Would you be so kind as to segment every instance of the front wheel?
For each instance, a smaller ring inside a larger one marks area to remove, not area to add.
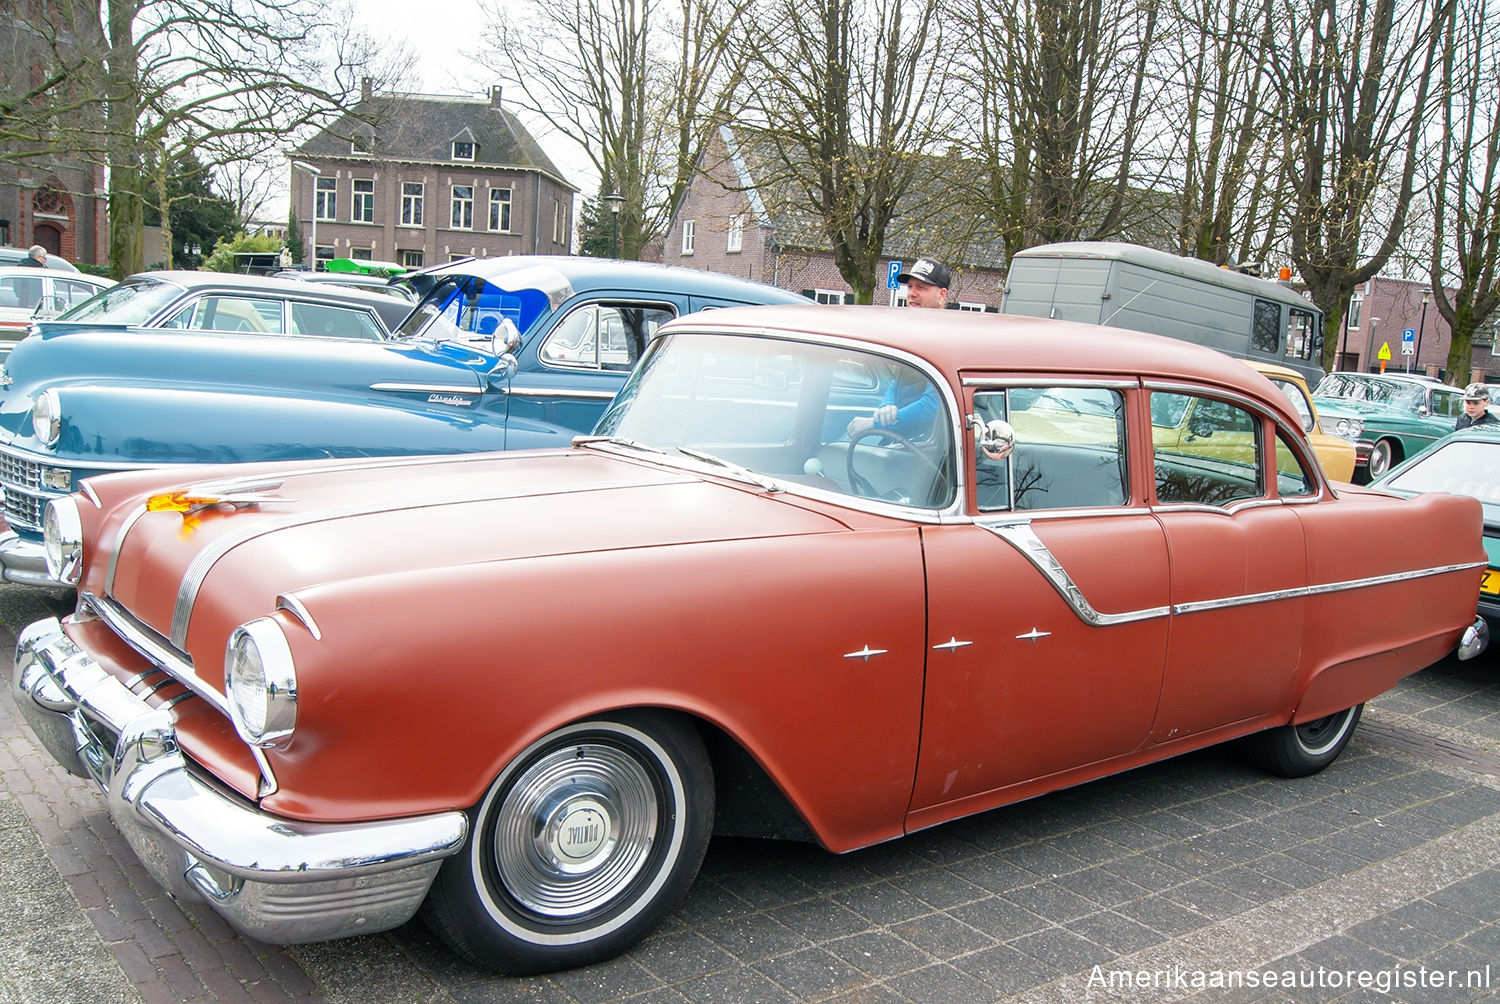
[[[1369,477],[1373,480],[1389,470],[1395,461],[1395,446],[1389,439],[1381,439],[1373,445],[1368,463]]]
[[[1249,736],[1241,741],[1241,750],[1251,762],[1270,772],[1286,777],[1303,777],[1319,772],[1334,762],[1348,743],[1360,718],[1364,705],[1360,704],[1328,716],[1298,725],[1282,726]]]
[[[714,794],[712,769],[700,739],[689,724],[655,713],[624,713],[568,726],[537,741],[506,768],[471,814],[471,832],[463,850],[443,863],[423,911],[427,921],[454,949],[474,963],[518,976],[595,963],[624,951],[651,930],[690,885],[701,864],[712,829]]]

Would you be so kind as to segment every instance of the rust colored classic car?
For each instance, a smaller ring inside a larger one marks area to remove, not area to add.
[[[618,954],[648,932],[692,882],[712,833],[803,837],[839,853],[1216,743],[1235,740],[1254,761],[1287,777],[1316,773],[1340,755],[1367,700],[1449,653],[1477,654],[1489,639],[1475,602],[1485,562],[1479,501],[1441,494],[1405,498],[1326,482],[1286,396],[1238,360],[1174,340],[1043,319],[857,307],[772,306],[706,311],[665,324],[599,425],[570,448],[475,455],[130,472],[91,479],[46,509],[48,567],[79,591],[76,613],[31,624],[19,640],[13,690],[33,729],[60,762],[104,788],[113,817],[153,876],[176,895],[204,900],[236,928],[266,942],[297,943],[389,929],[417,913],[472,962],[517,974],[573,966]],[[1155,444],[1152,413],[1191,408],[1213,418]]]

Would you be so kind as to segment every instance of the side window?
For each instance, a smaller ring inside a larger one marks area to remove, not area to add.
[[[1286,357],[1304,360],[1318,359],[1321,355],[1323,334],[1321,329],[1316,323],[1316,316],[1307,310],[1292,308],[1289,312],[1287,332]]]
[[[213,331],[282,334],[281,301],[229,296],[206,296],[180,311],[160,326],[171,328],[188,328]]]
[[[1281,306],[1271,301],[1256,298],[1253,303],[1253,312],[1251,346],[1253,350],[1273,354],[1277,352],[1280,346],[1281,334]]]
[[[98,292],[97,288],[86,283],[69,280],[53,280],[58,290],[58,302],[54,305],[57,310],[66,309],[83,302]]]
[[[1313,427],[1313,419],[1310,405],[1300,387],[1294,383],[1273,378],[1271,382],[1284,394],[1291,404],[1293,409],[1298,416],[1302,427],[1305,432],[1310,432]]]
[[[1265,495],[1264,469],[1260,457],[1260,422],[1253,414],[1235,405],[1201,396],[1153,391],[1151,404],[1156,494],[1160,503],[1188,503],[1219,506]]]
[[[19,277],[0,278],[0,306],[4,306],[31,309],[36,307],[42,295],[42,280],[40,276],[34,277],[27,276]]]
[[[1462,413],[1462,395],[1441,391],[1437,391],[1432,394],[1432,413],[1438,416],[1455,418]]]
[[[360,339],[380,340],[383,336],[380,327],[368,311],[320,304],[292,302],[290,306],[290,334]]]
[[[620,304],[592,304],[573,310],[557,324],[539,350],[539,358],[545,364],[577,368],[624,371],[633,369],[645,346],[658,327],[675,317],[674,311],[669,307]]]
[[[1004,417],[1015,430],[1016,444],[1008,459],[996,461],[981,452],[976,455],[976,490],[980,511],[1021,510],[1120,506],[1128,502],[1124,399],[1117,390],[1073,387],[1041,387],[977,393],[975,397],[975,411],[983,421]]]
[[[1277,495],[1284,498],[1313,495],[1317,489],[1316,479],[1308,472],[1282,434],[1278,430],[1276,446]]]

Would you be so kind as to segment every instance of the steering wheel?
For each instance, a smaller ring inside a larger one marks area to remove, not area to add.
[[[879,494],[868,480],[855,470],[855,457],[857,444],[867,438],[880,437],[904,446],[931,470],[935,484],[942,476],[941,470],[936,462],[905,436],[887,428],[873,426],[852,436],[849,440],[847,455],[847,478],[851,488],[858,495],[870,498],[879,498]]]

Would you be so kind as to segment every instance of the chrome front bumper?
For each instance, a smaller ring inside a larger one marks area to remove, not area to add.
[[[467,820],[463,812],[449,811],[427,816],[364,823],[318,824],[274,817],[192,769],[178,747],[171,711],[150,707],[67,638],[55,617],[26,627],[19,638],[11,685],[16,703],[44,746],[70,772],[93,779],[106,794],[112,819],[153,877],[176,897],[207,903],[238,931],[273,944],[303,943],[386,930],[406,922],[420,905],[443,859],[457,851],[467,835]]]
[[[15,582],[35,586],[43,586],[58,589],[71,589],[71,587],[52,579],[47,570],[43,544],[18,536],[14,530],[0,531],[0,580]]]

